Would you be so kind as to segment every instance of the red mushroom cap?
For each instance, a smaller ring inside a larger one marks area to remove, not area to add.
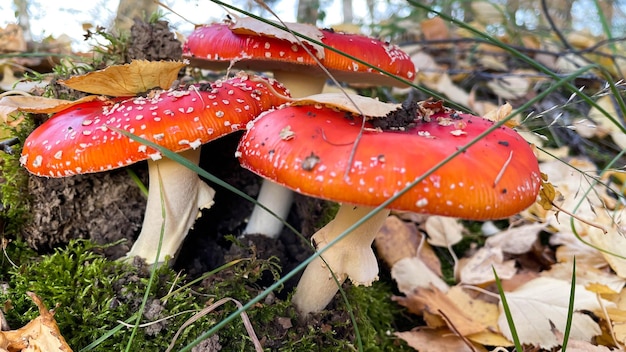
[[[220,70],[228,68],[232,63],[235,68],[263,71],[283,70],[288,71],[304,71],[308,75],[324,75],[323,71],[317,67],[315,60],[304,50],[292,41],[266,36],[234,33],[227,24],[214,24],[197,27],[188,37],[183,47],[183,56],[191,61],[193,65],[206,68]],[[347,53],[363,61],[397,76],[412,80],[416,70],[409,56],[396,46],[365,36],[335,32],[323,29],[321,42],[329,46]],[[352,60],[331,50],[325,49],[320,62],[340,81],[354,83],[364,83],[382,85],[404,86],[404,84],[377,71]]]
[[[242,75],[225,81],[219,81],[210,85],[199,85],[177,90],[153,91],[149,96],[95,101],[75,105],[54,115],[29,135],[25,141],[20,162],[32,173],[40,176],[61,177],[84,173],[99,172],[121,167],[149,158],[158,159],[162,156],[155,150],[118,133],[115,129],[123,130],[177,152],[198,147],[202,144],[234,131],[244,128],[247,123],[263,111],[284,103],[284,97],[274,95],[267,86],[269,82],[278,93],[286,94],[285,89],[274,80],[263,82],[253,76]]]
[[[362,120],[339,110],[318,106],[292,106],[268,112],[257,119],[241,140],[237,153],[243,166],[260,175],[303,194],[335,201],[376,207],[493,125],[491,121],[479,117],[447,111],[435,113],[430,122],[420,121],[402,131],[376,131],[370,122],[365,123],[366,128],[356,148],[353,165],[349,166],[348,161],[361,128]],[[536,199],[540,185],[540,173],[536,157],[527,142],[513,130],[507,127],[499,127],[437,170],[393,202],[389,208],[424,213],[473,219],[494,219],[510,216],[530,206]]]

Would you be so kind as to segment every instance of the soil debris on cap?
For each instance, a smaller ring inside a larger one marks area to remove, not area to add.
[[[373,126],[383,131],[403,131],[410,128],[415,127],[418,122],[429,122],[431,116],[440,112],[446,113],[450,110],[444,106],[442,101],[433,101],[429,100],[420,102],[408,100],[408,101],[403,102],[399,108],[390,112],[383,117],[373,117],[370,121]]]

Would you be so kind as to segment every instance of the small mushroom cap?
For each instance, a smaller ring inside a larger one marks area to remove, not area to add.
[[[292,106],[268,112],[257,119],[241,140],[237,153],[243,166],[260,175],[303,194],[334,201],[369,206],[378,206],[440,162],[492,126],[493,122],[475,116],[448,111],[433,114],[430,122],[420,121],[402,131],[376,131],[370,121],[364,122],[366,127],[357,146],[352,166],[348,162],[362,125],[362,118],[319,105],[313,106]],[[389,205],[393,209],[479,220],[503,218],[515,214],[531,205],[536,199],[540,186],[540,173],[537,160],[530,146],[519,134],[507,127],[499,127],[444,165]]]
[[[117,132],[116,129],[128,132],[177,152],[198,147],[202,144],[234,131],[245,128],[246,124],[263,111],[284,103],[284,98],[273,94],[268,87],[269,82],[277,92],[286,95],[285,89],[274,80],[266,80],[255,76],[241,75],[240,76],[208,85],[191,86],[184,89],[153,91],[146,97],[104,99],[75,105],[54,115],[29,135],[25,141],[20,162],[33,174],[50,177],[62,177],[77,174],[105,171],[121,167],[150,158],[156,160],[162,158],[159,152]]]
[[[235,68],[259,71],[273,71],[280,70],[302,72],[308,75],[323,76],[324,72],[318,67],[314,59],[308,55],[306,51],[292,41],[266,36],[234,33],[227,24],[215,24],[197,27],[188,37],[183,47],[183,56],[191,61],[192,65],[215,70],[223,70],[229,68],[232,62]],[[415,74],[415,67],[408,54],[395,46],[375,39],[359,35],[341,33],[330,30],[321,30],[323,36],[321,42],[336,49],[346,52],[355,57],[397,76],[412,80]],[[351,83],[363,83],[374,85],[406,86],[406,85],[373,69],[328,49],[324,49],[323,57],[319,60],[339,81]]]

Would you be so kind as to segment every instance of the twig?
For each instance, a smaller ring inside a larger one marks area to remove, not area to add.
[[[541,0],[541,4],[542,10],[551,28],[555,33],[564,46],[564,47],[568,49],[568,51],[574,52],[575,50],[567,40],[560,30],[556,25],[553,20],[551,15],[550,15],[546,0]]]
[[[12,138],[1,141],[0,142],[0,150],[1,150],[7,154],[11,155],[14,153],[13,148],[10,147],[19,143],[19,140],[16,136]]]
[[[184,323],[183,323],[174,336],[171,342],[166,351],[166,352],[170,352],[174,347],[176,341],[184,329],[220,306],[229,301],[233,302],[240,309],[244,306],[238,301],[234,299],[227,297],[221,299],[209,306],[203,309],[190,318]],[[244,310],[241,315],[244,325],[254,345],[256,352],[263,352],[263,349],[257,336],[247,315]]]
[[[608,232],[603,226],[593,223],[587,220],[583,219],[576,215],[564,209],[557,205],[552,201],[550,201],[551,205],[555,208],[560,212],[562,212],[583,223],[600,230],[605,234],[609,233]]]
[[[446,322],[448,327],[466,344],[473,352],[477,352],[477,350],[475,346],[464,336],[458,331],[452,322],[444,312],[440,309],[439,308],[438,313]]]

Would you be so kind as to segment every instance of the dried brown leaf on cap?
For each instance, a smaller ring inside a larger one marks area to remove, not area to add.
[[[229,23],[229,27],[233,33],[245,35],[257,35],[271,37],[289,41],[299,46],[301,42],[310,45],[314,53],[318,59],[323,59],[325,54],[324,48],[320,45],[314,43],[304,39],[295,37],[292,33],[251,17],[237,17]],[[320,41],[324,38],[323,32],[313,25],[302,23],[288,23],[284,25],[293,32],[301,34],[307,37]],[[283,24],[273,21],[277,26],[283,26]]]
[[[186,63],[174,61],[157,61],[135,60],[128,64],[110,66],[102,70],[92,72],[79,76],[75,76],[65,80],[60,80],[59,82],[70,88],[89,93],[101,95],[118,96],[133,96],[147,91],[154,88],[168,89],[177,78],[179,70],[184,67]]]
[[[37,96],[31,96],[16,95],[12,96],[6,96],[0,99],[0,117],[4,123],[14,127],[21,122],[22,118],[17,117],[15,113],[17,112],[40,113],[45,114],[58,112],[78,104],[92,101],[98,98],[97,96],[89,96],[73,101],[58,99],[48,98]]]
[[[293,100],[291,103],[292,106],[315,105],[320,104],[327,107],[339,109],[348,112],[358,115],[363,114],[367,117],[378,117],[386,115],[401,108],[401,104],[394,104],[382,102],[378,100],[354,94],[334,93],[321,93]]]

